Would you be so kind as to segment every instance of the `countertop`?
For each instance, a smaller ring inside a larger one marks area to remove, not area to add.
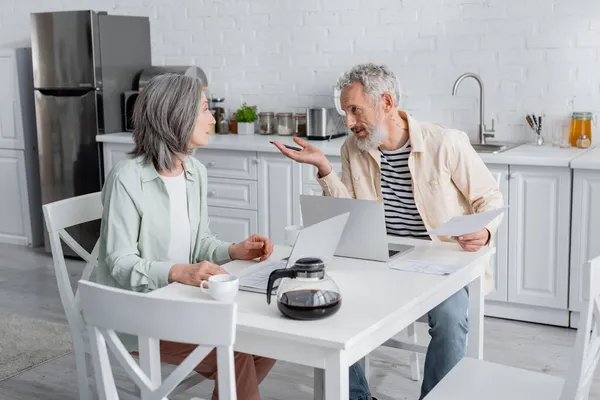
[[[279,150],[269,141],[277,141],[283,144],[293,145],[297,146],[293,141],[291,136],[265,135],[246,135],[230,134],[224,135],[216,134],[210,136],[208,148],[214,149],[279,153]],[[311,140],[310,143],[320,149],[326,156],[339,156],[341,147],[345,140],[345,136],[328,141],[324,140]],[[130,132],[119,132],[96,136],[96,141],[101,142],[128,144],[133,145],[133,140]]]
[[[481,157],[486,164],[501,164],[518,165],[541,166],[564,167],[570,167],[572,160],[586,152],[588,149],[583,149],[571,148],[565,149],[548,145],[539,146],[531,144],[523,144],[519,146],[497,154],[485,153],[479,153]]]
[[[571,167],[575,169],[585,169],[600,170],[600,146],[596,146],[590,149],[584,153],[577,157],[571,161]]]
[[[524,144],[498,154],[484,153],[478,153],[486,164],[500,164],[542,166],[567,167],[572,166],[572,162],[576,159],[578,164],[585,165],[594,165],[600,170],[600,151],[595,149],[596,156],[587,155],[583,153],[592,153],[590,149],[583,150],[574,148],[564,149],[548,145],[542,146],[537,146],[530,144]],[[266,152],[280,152],[269,142],[276,140],[284,144],[294,144],[292,138],[273,135],[245,135],[230,134],[211,136],[208,148],[228,150]],[[345,140],[345,136],[329,141],[309,141],[327,156],[339,156],[341,147]],[[125,144],[132,145],[133,143],[131,132],[118,132],[95,136],[98,142]],[[579,168],[592,168],[588,166]]]

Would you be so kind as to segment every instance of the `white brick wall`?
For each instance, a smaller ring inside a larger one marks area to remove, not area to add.
[[[473,81],[465,81],[456,98],[451,96],[452,83],[461,73],[469,71],[479,73],[485,82],[486,123],[496,118],[497,136],[502,139],[526,139],[523,114],[545,112],[548,122],[567,117],[569,103],[574,97],[575,109],[600,112],[600,5],[597,0],[229,0],[0,0],[0,47],[26,43],[29,39],[29,12],[90,8],[116,14],[145,15],[151,17],[153,62],[157,64],[195,63],[207,71],[214,94],[225,97],[227,107],[234,108],[244,101],[257,105],[262,110],[295,111],[312,106],[331,106],[332,84],[344,69],[358,62],[370,61],[386,63],[396,71],[404,88],[405,107],[419,118],[444,123],[475,134],[478,121],[477,88]]]

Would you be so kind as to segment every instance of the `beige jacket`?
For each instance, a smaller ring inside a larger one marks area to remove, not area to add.
[[[409,157],[409,168],[412,178],[412,183],[415,202],[426,228],[432,230],[456,216],[487,211],[499,208],[503,205],[503,199],[495,179],[471,145],[468,136],[463,132],[429,123],[420,123],[404,112],[398,112],[407,118],[412,151]],[[341,179],[333,170],[329,175],[318,179],[326,196],[375,200],[382,200],[380,181],[380,154],[377,149],[365,152],[358,149],[355,136],[350,136],[341,148],[342,174]],[[493,278],[489,266],[486,272],[486,293],[493,289]],[[500,217],[488,224],[487,228],[493,236],[502,217]],[[431,240],[452,241],[449,237],[432,236]]]

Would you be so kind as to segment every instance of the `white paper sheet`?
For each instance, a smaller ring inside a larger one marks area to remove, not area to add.
[[[449,265],[445,265],[433,262],[426,261],[420,260],[407,260],[403,259],[389,266],[394,269],[405,271],[423,273],[437,275],[450,275],[461,267]]]
[[[479,231],[501,214],[509,207],[505,206],[498,209],[480,213],[455,217],[435,229],[427,232],[431,235],[454,236],[459,236],[465,234],[474,233]]]

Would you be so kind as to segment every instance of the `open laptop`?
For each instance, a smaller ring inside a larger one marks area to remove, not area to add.
[[[304,228],[299,232],[289,257],[281,258],[273,260],[272,257],[268,260],[247,267],[239,277],[239,290],[261,293],[266,293],[269,275],[276,269],[287,268],[293,266],[296,260],[305,257],[316,257],[322,259],[326,264],[332,259],[350,215],[349,213],[337,213],[336,215],[319,222],[309,227]]]
[[[341,213],[349,212],[350,216],[335,253],[336,256],[363,259],[386,262],[393,260],[412,250],[414,246],[396,244],[388,242],[383,201],[350,199],[325,196],[301,195],[300,200],[303,222],[306,227]]]

